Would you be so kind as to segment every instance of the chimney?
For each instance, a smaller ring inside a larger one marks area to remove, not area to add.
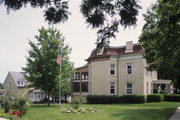
[[[128,53],[133,52],[133,41],[127,41],[126,44],[126,48],[125,53]]]

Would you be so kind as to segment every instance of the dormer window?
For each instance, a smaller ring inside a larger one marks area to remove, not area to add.
[[[126,48],[125,53],[128,53],[133,52],[133,42],[132,41],[128,41],[127,43],[126,41]]]
[[[25,84],[23,83],[25,82],[21,81],[21,85]]]
[[[100,48],[98,48],[97,51],[97,55],[103,54],[104,50],[104,47]]]

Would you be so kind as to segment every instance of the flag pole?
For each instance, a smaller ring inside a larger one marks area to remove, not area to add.
[[[62,87],[61,82],[62,84],[61,79],[61,68],[62,70],[61,65],[60,63],[60,79],[59,92],[59,107],[61,107],[61,85]]]
[[[60,47],[61,58],[60,69],[60,83],[59,88],[60,86],[59,91],[59,100],[60,98],[59,103],[59,107],[61,107],[61,98],[62,100],[61,96],[62,90],[61,92],[62,88],[61,90],[62,84],[61,86],[62,82],[61,80],[62,72],[61,74],[62,67],[61,63],[62,65],[62,48]]]
[[[62,72],[61,68],[62,70],[62,64],[61,66],[62,62],[62,49],[63,48],[59,47],[59,52],[57,57],[56,62],[59,66],[59,73],[60,71],[59,77],[59,81],[60,79],[59,84],[59,108],[61,105],[61,98],[62,100],[61,95],[61,93],[62,91],[61,92],[62,88],[61,90],[62,84],[62,80],[61,82],[62,78],[61,77],[62,75],[61,70]]]

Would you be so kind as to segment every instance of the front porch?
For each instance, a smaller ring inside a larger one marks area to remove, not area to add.
[[[170,80],[156,80],[154,81],[153,82],[153,93],[164,94],[172,94],[173,92],[173,88],[172,81]]]

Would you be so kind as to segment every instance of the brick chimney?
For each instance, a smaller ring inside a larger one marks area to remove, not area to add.
[[[126,48],[125,53],[128,53],[133,52],[133,41],[127,41],[126,44]]]

